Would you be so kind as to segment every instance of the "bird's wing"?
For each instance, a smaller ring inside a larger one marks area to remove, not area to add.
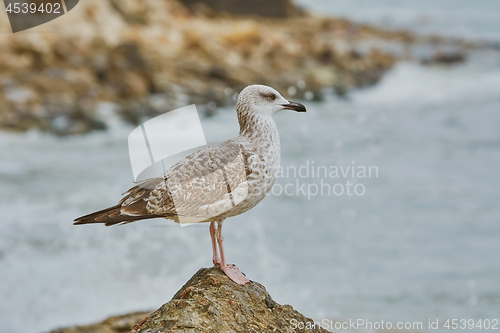
[[[148,203],[147,207],[148,213],[159,215],[170,215],[175,214],[179,219],[189,217],[201,221],[217,215],[239,203],[246,195],[245,187],[249,171],[247,161],[250,155],[237,140],[229,140],[222,143],[204,148],[188,156],[173,166],[164,176],[165,181],[159,183],[147,199]]]
[[[249,171],[247,163],[250,154],[244,150],[242,145],[232,139],[217,145],[206,147],[188,156],[174,165],[164,176],[148,179],[141,182],[127,191],[117,205],[76,219],[74,224],[102,223],[109,225],[133,222],[139,220],[160,217],[168,218],[178,222],[200,222],[216,216],[233,207],[244,199],[247,193],[245,185]]]
[[[156,178],[147,179],[138,183],[137,185],[129,189],[127,192],[123,193],[124,197],[120,200],[118,204],[121,208],[120,210],[123,215],[137,216],[144,215],[150,215],[146,207],[147,205],[148,199],[152,192],[165,181],[162,177],[154,177]]]

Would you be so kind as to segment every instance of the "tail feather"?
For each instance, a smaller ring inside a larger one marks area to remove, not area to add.
[[[90,224],[95,223],[102,223],[108,226],[114,225],[122,223],[125,224],[140,220],[161,217],[150,213],[147,208],[147,199],[156,186],[163,181],[163,177],[158,177],[145,180],[139,183],[135,186],[127,191],[122,199],[117,205],[89,214],[78,218],[74,220],[74,225]]]
[[[153,215],[143,215],[137,216],[122,214],[121,210],[122,206],[120,205],[116,205],[84,216],[74,219],[74,225],[79,225],[97,223],[103,223],[107,226],[110,226],[122,223],[124,224],[133,222],[144,219],[148,219],[157,217],[159,216]]]
[[[102,223],[108,226],[114,225],[122,223],[125,224],[140,220],[167,216],[152,215],[147,208],[148,198],[157,185],[165,180],[161,177],[144,180],[124,193],[124,196],[117,205],[89,214],[78,218],[74,220],[74,225],[90,224],[95,223]]]

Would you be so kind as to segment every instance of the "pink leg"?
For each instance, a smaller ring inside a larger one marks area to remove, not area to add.
[[[215,223],[213,220],[211,223],[210,221],[210,226],[209,228],[211,237],[213,254],[213,261],[214,265],[220,265],[221,263],[218,254],[216,239],[216,232]]]
[[[219,246],[221,261],[220,267],[223,272],[233,281],[238,284],[243,285],[251,281],[234,265],[227,265],[226,263],[224,251],[223,247],[222,226],[222,221],[218,221],[217,236],[217,241]]]

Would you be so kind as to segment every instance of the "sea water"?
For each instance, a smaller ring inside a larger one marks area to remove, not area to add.
[[[424,0],[417,1],[409,0],[296,0],[297,3],[322,15],[334,15],[338,17],[343,17],[365,23],[375,24],[387,28],[401,28],[408,29],[414,32],[425,34],[436,34],[461,38],[472,38],[484,41],[500,41],[500,21],[498,17],[500,10],[500,2],[496,0]]]
[[[308,113],[283,112],[275,116],[281,137],[283,173],[270,196],[248,213],[227,220],[223,230],[228,261],[236,263],[249,278],[263,284],[278,303],[286,303],[315,320],[421,322],[426,332],[428,320],[439,321],[441,328],[447,319],[500,319],[500,172],[500,57],[495,51],[474,52],[467,63],[450,67],[400,63],[375,86],[354,92],[345,100],[331,96],[321,103],[305,101]],[[112,118],[110,131],[64,138],[33,132],[22,134],[0,133],[0,321],[3,332],[41,332],[58,327],[95,322],[110,316],[140,310],[154,310],[167,301],[198,268],[211,266],[211,247],[207,223],[181,228],[172,222],[160,219],[107,228],[101,225],[72,226],[74,218],[115,204],[133,182],[126,138],[133,128]],[[233,107],[218,110],[215,116],[201,120],[208,141],[214,144],[239,133]]]

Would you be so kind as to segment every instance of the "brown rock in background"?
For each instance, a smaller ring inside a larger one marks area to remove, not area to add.
[[[54,330],[49,333],[120,333],[129,332],[132,327],[142,320],[146,316],[148,315],[148,312],[136,312],[128,314],[119,316],[114,316],[107,319],[102,322],[90,325],[67,328],[63,328]]]
[[[206,12],[206,7],[213,11],[227,13],[237,15],[253,15],[265,17],[272,17],[279,18],[303,16],[305,13],[290,0],[181,0],[179,1],[192,10],[198,12],[202,11]]]
[[[246,17],[226,15],[208,16],[191,12],[175,0],[152,1],[130,0],[83,0],[69,13],[43,26],[58,33],[30,33],[16,34],[0,39],[0,129],[21,130],[36,128],[62,135],[83,133],[105,128],[106,124],[99,112],[101,104],[113,105],[113,110],[125,120],[136,124],[144,118],[148,118],[185,105],[196,103],[199,109],[210,114],[215,107],[234,103],[237,93],[248,84],[266,84],[272,86],[290,98],[321,99],[325,88],[331,88],[342,96],[353,88],[374,84],[392,67],[398,57],[383,50],[383,43],[394,43],[407,47],[416,39],[406,32],[386,31],[340,19],[311,16],[279,18]]]

